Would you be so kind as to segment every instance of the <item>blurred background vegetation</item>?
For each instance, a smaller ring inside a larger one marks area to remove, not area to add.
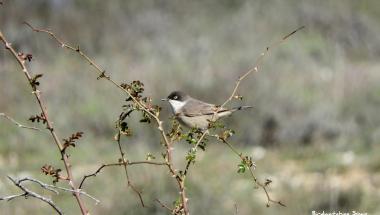
[[[215,103],[221,103],[230,95],[236,78],[250,68],[257,57],[268,44],[301,25],[307,28],[273,51],[266,59],[260,73],[254,74],[244,81],[239,92],[244,98],[241,103],[255,106],[252,110],[237,114],[224,121],[238,133],[231,139],[241,151],[252,155],[258,166],[256,172],[261,180],[273,179],[270,191],[273,198],[282,200],[288,207],[273,206],[267,209],[263,190],[255,190],[248,178],[236,173],[239,160],[222,144],[210,144],[206,153],[201,152],[188,180],[188,190],[192,214],[234,214],[236,204],[239,214],[310,214],[312,210],[347,212],[353,210],[380,215],[378,200],[380,196],[380,116],[379,112],[380,98],[380,2],[367,0],[357,1],[266,0],[152,1],[36,0],[32,1],[6,0],[0,8],[0,28],[17,49],[32,54],[31,71],[35,73],[45,73],[40,87],[59,135],[63,138],[78,130],[86,134],[71,153],[76,177],[92,172],[102,163],[117,161],[119,154],[113,138],[115,122],[126,97],[119,90],[102,80],[97,80],[89,65],[72,53],[62,49],[46,35],[33,33],[20,23],[25,20],[36,26],[50,28],[66,41],[78,45],[104,67],[113,78],[121,83],[139,79],[146,84],[146,93],[154,98],[154,102],[163,107],[163,119],[170,117],[168,105],[159,100],[177,88],[187,92],[197,98]],[[120,168],[107,169],[96,178],[89,179],[86,190],[101,200],[101,204],[87,203],[92,214],[166,214],[165,210],[153,201],[156,197],[169,204],[178,195],[173,180],[167,176],[166,169],[153,167],[130,167],[131,176],[137,187],[143,190],[143,197],[150,207],[142,209],[138,199],[125,183],[125,176]],[[27,175],[49,182],[50,178],[41,174],[40,169],[45,163],[62,166],[50,135],[20,128],[1,118],[0,123],[0,196],[19,192],[7,179],[6,175],[23,176]],[[0,49],[0,111],[27,125],[33,125],[26,120],[39,111],[30,89],[18,66],[5,49]],[[134,123],[134,136],[123,142],[130,160],[142,160],[148,152],[160,157],[159,134],[154,126]],[[18,199],[10,202],[0,202],[1,214],[52,214],[51,208],[34,199]],[[51,196],[68,214],[77,214],[79,210],[70,194]],[[184,165],[183,156],[190,146],[184,142],[175,146],[177,165]]]

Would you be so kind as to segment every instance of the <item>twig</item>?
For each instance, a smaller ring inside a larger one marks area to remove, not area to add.
[[[281,39],[274,42],[265,49],[256,60],[256,61],[252,69],[249,70],[244,74],[238,78],[235,84],[235,86],[229,98],[221,105],[219,109],[223,108],[226,104],[227,104],[234,98],[239,87],[241,82],[251,73],[255,71],[256,72],[258,72],[263,62],[264,58],[270,51],[272,49],[278,46],[284,42],[291,36],[297,32],[306,27],[304,26],[302,26],[300,27],[288,34],[282,37]],[[217,113],[219,110],[216,111],[216,112]]]
[[[125,165],[121,162],[117,163],[102,164],[95,172],[94,172],[91,174],[85,175],[82,180],[79,186],[79,188],[80,190],[83,186],[86,179],[90,177],[94,177],[103,170],[103,168],[115,166],[121,166]],[[166,165],[166,163],[164,162],[160,162],[144,161],[140,161],[132,162],[126,161],[126,165],[137,165],[142,164],[159,165]]]
[[[28,197],[32,197],[40,200],[50,205],[58,214],[62,215],[63,213],[61,209],[50,199],[40,195],[32,191],[31,191],[21,184],[22,181],[11,178],[13,177],[8,176],[9,180],[11,180],[17,187],[21,189],[24,193],[20,194],[3,197],[0,197],[0,200],[5,200],[9,201],[22,196],[26,198]],[[49,190],[51,190],[50,188]]]
[[[241,83],[249,74],[253,72],[253,71],[258,72],[261,65],[265,56],[268,54],[271,49],[276,47],[287,40],[288,38],[297,32],[303,29],[306,26],[302,26],[281,38],[280,40],[274,42],[264,50],[256,60],[256,61],[252,69],[249,70],[237,79],[235,86],[230,96],[226,99],[224,103],[217,108],[214,113],[212,118],[211,118],[210,122],[215,122],[215,118],[218,112],[234,98],[239,87]],[[268,193],[265,187],[257,181],[256,177],[255,177],[251,168],[249,168],[252,175],[257,185],[263,188],[266,194],[268,201],[268,205],[270,201],[271,202],[275,202],[283,206],[285,206],[279,200],[278,202],[274,201],[270,198]],[[202,135],[198,140],[194,148],[196,149],[201,142],[209,131],[209,128],[204,131]],[[189,168],[190,164],[191,161],[188,161],[186,166],[185,168],[184,175],[186,176],[187,173]],[[240,157],[242,157],[242,155],[237,152],[232,146],[227,143],[227,145],[229,145],[231,150]]]
[[[30,181],[38,184],[43,188],[53,192],[56,194],[59,194],[57,190],[54,189],[56,189],[61,190],[67,192],[74,193],[78,193],[86,196],[95,201],[95,204],[99,204],[101,202],[98,199],[79,189],[78,190],[74,190],[58,186],[54,185],[47,184],[40,181],[36,179],[28,177],[24,177],[24,178],[17,180],[21,183],[25,181]]]
[[[203,139],[209,132],[208,130],[207,130],[203,132],[201,136],[198,140],[194,147],[193,146],[191,150],[194,150],[196,154],[197,150],[197,149],[199,145]],[[188,160],[188,161],[185,168],[184,172],[183,176],[184,174],[184,178],[185,178],[189,170],[191,162],[192,162],[192,160]]]
[[[51,31],[47,29],[43,29],[35,28],[30,24],[27,22],[22,22],[28,27],[35,32],[48,34],[52,38],[63,48],[73,51],[77,53],[89,63],[91,67],[92,67],[97,71],[98,75],[98,80],[102,78],[106,79],[118,88],[128,94],[136,104],[138,104],[141,109],[152,117],[157,120],[159,118],[155,115],[150,111],[135,97],[127,90],[117,83],[108,75],[106,75],[106,71],[100,67],[97,63],[89,57],[83,52],[82,51],[79,46],[75,47],[66,43],[65,43],[59,38]]]
[[[250,174],[256,185],[263,189],[266,195],[267,199],[267,205],[269,208],[270,203],[275,203],[280,205],[286,207],[286,205],[280,201],[274,200],[271,198],[267,190],[267,185],[268,187],[269,183],[264,183],[264,184],[258,181],[257,177],[254,175],[253,170],[251,166],[247,166],[249,170]],[[223,143],[225,143],[242,161],[246,160],[245,159],[242,154],[243,153],[239,153],[230,143],[225,140],[221,139]]]
[[[185,175],[182,177],[178,176],[172,162],[172,142],[168,140],[168,139],[162,125],[162,121],[154,114],[143,104],[127,90],[125,89],[110,78],[110,76],[106,75],[106,72],[91,59],[80,50],[79,46],[77,47],[71,46],[65,43],[55,35],[52,31],[44,29],[38,29],[25,22],[26,25],[36,32],[41,32],[49,34],[53,39],[61,45],[61,47],[74,51],[82,57],[98,72],[98,79],[103,78],[109,81],[117,87],[128,94],[132,98],[133,102],[139,106],[141,110],[145,112],[153,118],[157,124],[161,135],[163,139],[166,150],[166,154],[165,158],[167,167],[168,167],[169,171],[176,180],[180,191],[183,209],[185,214],[189,214],[187,203],[187,199],[185,193]],[[248,75],[254,71],[258,72],[258,69],[261,64],[264,57],[269,51],[271,48],[276,46],[280,44],[292,35],[303,28],[302,26],[291,33],[283,37],[281,40],[274,43],[265,50],[256,61],[255,66],[244,74],[238,79],[231,95],[219,108],[220,109],[233,99],[242,80],[244,80]],[[89,177],[94,176],[103,168],[111,165],[103,165],[94,173],[90,175],[84,177],[81,183],[80,187],[82,186],[85,179]],[[198,141],[196,147],[200,144],[206,133],[204,133]],[[186,164],[186,174],[190,165],[191,164]],[[123,159],[122,165],[126,168],[125,160]],[[216,109],[214,117],[218,111]],[[126,174],[128,178],[127,169]]]
[[[137,194],[140,200],[142,207],[146,207],[145,206],[142,196],[141,191],[138,190],[132,183],[129,176],[128,172],[127,163],[125,158],[125,154],[121,146],[121,136],[120,129],[117,135],[117,140],[116,140],[118,144],[120,154],[121,154],[122,163],[124,167],[125,173],[127,180],[127,186],[131,187],[133,191]]]
[[[49,119],[46,106],[43,101],[39,90],[36,90],[36,86],[33,82],[33,79],[25,64],[25,59],[22,59],[11,45],[5,38],[0,29],[0,41],[4,44],[6,49],[10,52],[17,61],[22,69],[23,72],[29,82],[30,85],[34,91],[33,92],[41,110],[44,117],[46,121],[47,128],[51,134],[53,138],[56,145],[61,153],[61,157],[65,167],[70,187],[74,190],[77,189],[75,184],[73,180],[73,177],[71,169],[71,165],[69,162],[67,154],[62,153],[63,146],[54,130],[52,123]],[[89,214],[81,198],[79,193],[74,193],[74,197],[76,198],[78,204],[83,215]]]
[[[185,215],[189,215],[189,212],[187,203],[187,199],[185,193],[185,187],[184,182],[177,174],[174,165],[172,161],[172,142],[168,138],[162,124],[163,123],[158,116],[154,114],[146,107],[135,97],[127,90],[113,80],[111,78],[109,75],[106,75],[106,71],[96,64],[94,60],[93,60],[85,54],[82,51],[79,46],[75,47],[65,43],[55,35],[52,31],[45,29],[34,28],[30,23],[24,22],[29,28],[35,32],[40,32],[45,33],[49,35],[63,48],[68,49],[77,53],[83,58],[97,71],[98,75],[98,79],[103,78],[111,83],[121,90],[128,94],[135,104],[139,106],[141,110],[145,112],[154,119],[158,127],[156,128],[159,130],[160,134],[163,138],[166,151],[166,164],[168,168],[170,173],[176,181],[180,192]]]
[[[21,128],[29,129],[44,132],[41,129],[34,127],[27,126],[23,125],[22,124],[18,122],[14,119],[4,113],[0,113],[0,117],[1,116],[10,121],[16,125]]]
[[[174,210],[162,202],[158,199],[156,197],[155,201],[159,203],[161,206],[161,207],[165,208],[171,212]]]

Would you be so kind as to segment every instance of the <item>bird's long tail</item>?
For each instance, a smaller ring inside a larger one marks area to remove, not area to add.
[[[221,117],[228,116],[235,112],[236,111],[245,109],[252,108],[252,106],[239,106],[241,107],[237,107],[230,109],[226,109],[219,112],[218,111],[218,116]]]

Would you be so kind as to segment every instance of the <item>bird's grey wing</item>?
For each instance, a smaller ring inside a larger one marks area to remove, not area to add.
[[[188,102],[183,108],[182,111],[185,116],[191,117],[205,115],[211,115],[219,108],[213,104],[206,103],[199,100],[193,99],[189,101]],[[228,109],[223,108],[217,112],[223,112],[227,110]]]

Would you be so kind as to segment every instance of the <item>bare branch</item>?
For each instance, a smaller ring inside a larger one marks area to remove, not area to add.
[[[302,26],[300,27],[288,34],[284,36],[279,40],[274,42],[270,45],[266,47],[266,48],[260,55],[256,60],[256,61],[252,69],[249,70],[237,79],[236,83],[231,95],[229,97],[220,107],[220,109],[222,108],[230,102],[236,95],[238,89],[241,83],[247,76],[253,72],[258,72],[262,64],[265,57],[265,56],[269,54],[270,50],[278,46],[284,42],[291,36],[297,32],[306,27],[304,26]],[[216,111],[216,112],[217,113],[219,110]]]
[[[303,25],[295,30],[281,38],[280,40],[274,42],[264,50],[256,60],[256,61],[252,69],[249,70],[241,76],[240,76],[236,82],[232,92],[231,94],[223,104],[216,109],[210,122],[215,122],[215,118],[218,112],[234,98],[241,83],[250,73],[259,71],[259,67],[261,67],[264,57],[268,54],[271,49],[276,47],[280,45],[280,44],[284,42],[291,36],[305,27]],[[279,201],[275,201],[271,199],[267,191],[265,186],[257,181],[256,177],[254,176],[253,171],[250,166],[250,168],[249,169],[254,180],[257,185],[263,188],[267,197],[268,201],[267,206],[270,202],[274,202],[279,204],[283,206],[285,206],[284,204]],[[209,132],[208,128],[205,132],[204,130],[202,135],[198,140],[194,148],[195,152],[198,146],[204,138]],[[229,146],[231,150],[241,158],[243,159],[242,154],[237,152],[237,150],[232,147],[229,143],[224,140],[221,140],[224,142]],[[188,161],[186,167],[185,166],[184,177],[185,177],[189,169],[191,161]]]
[[[127,186],[131,187],[133,191],[137,194],[140,200],[142,207],[146,207],[145,206],[142,196],[141,191],[138,190],[132,183],[129,176],[128,172],[127,163],[125,158],[125,154],[121,146],[121,136],[120,129],[117,135],[117,140],[116,140],[118,144],[119,151],[121,155],[122,164],[123,164],[127,181]]]
[[[19,188],[24,192],[23,194],[13,195],[4,197],[0,197],[0,200],[5,200],[9,201],[22,196],[26,198],[28,197],[32,197],[40,200],[50,205],[58,214],[62,215],[63,213],[61,209],[50,199],[40,195],[30,190],[21,184],[22,182],[22,181],[11,178],[13,177],[8,176],[9,180],[10,180]],[[51,192],[51,189],[47,189],[50,190]]]
[[[150,111],[135,97],[127,90],[113,80],[111,78],[109,75],[106,75],[106,71],[100,67],[97,63],[83,52],[82,51],[79,46],[75,47],[66,43],[55,35],[52,31],[48,29],[36,28],[27,22],[23,23],[35,32],[48,34],[52,38],[63,48],[73,51],[77,53],[83,58],[95,69],[98,74],[98,80],[102,78],[106,79],[118,88],[126,93],[132,98],[135,103],[139,105],[140,108],[152,117],[159,121],[157,116],[155,115]]]
[[[132,95],[126,88],[112,80],[110,76],[106,74],[106,71],[96,64],[93,60],[83,53],[79,46],[74,46],[66,44],[51,31],[46,29],[41,29],[35,28],[28,23],[24,23],[34,31],[37,32],[47,33],[51,37],[62,47],[77,53],[89,63],[94,68],[98,75],[97,79],[103,79],[107,80],[130,96],[131,99],[139,108],[141,110],[154,119],[158,126],[166,152],[164,155],[165,163],[155,164],[153,165],[166,165],[168,168],[170,173],[177,183],[180,191],[180,195],[182,202],[182,204],[178,206],[179,210],[188,215],[189,213],[185,191],[185,179],[191,163],[191,161],[188,162],[185,169],[185,174],[178,175],[172,161],[172,156],[173,146],[172,140],[169,139],[164,130],[162,125],[163,123],[156,114],[149,109],[139,98]],[[220,109],[226,105],[234,98],[241,83],[251,72],[258,72],[264,58],[268,54],[270,49],[277,46],[286,40],[292,35],[304,27],[301,27],[281,38],[281,40],[275,42],[268,46],[265,50],[257,59],[254,67],[242,75],[237,81],[231,95],[219,108]],[[89,177],[96,176],[103,168],[111,166],[124,166],[128,184],[138,195],[143,206],[144,204],[141,197],[141,193],[132,185],[128,175],[127,166],[132,164],[125,159],[120,143],[120,132],[118,139],[119,149],[122,157],[121,162],[117,163],[105,164],[98,168],[94,173],[84,176],[80,184],[79,189],[83,186],[84,181]],[[267,184],[262,184],[258,183],[250,167],[251,174],[258,186],[262,185],[265,192],[268,198],[268,204],[275,201],[270,198],[266,189]],[[193,148],[196,150],[199,145],[208,133],[207,129],[201,136]],[[233,150],[236,153],[241,157],[242,155]],[[282,205],[281,201],[276,203]],[[215,116],[218,111],[217,109],[214,115]],[[211,121],[213,121],[214,117]]]
[[[14,119],[4,113],[0,113],[0,117],[1,116],[15,124],[19,127],[22,128],[34,130],[44,132],[41,129],[34,127],[27,126],[23,125],[22,124],[18,122]]]
[[[159,203],[161,206],[161,207],[165,208],[171,212],[174,210],[168,206],[158,199],[156,197],[155,201]]]
[[[75,47],[64,42],[59,38],[51,31],[46,29],[42,29],[34,28],[30,23],[24,22],[27,26],[35,32],[45,33],[49,35],[62,47],[68,49],[77,53],[83,58],[97,71],[98,75],[98,79],[104,78],[110,82],[118,88],[128,94],[135,104],[137,104],[140,108],[143,111],[153,118],[157,125],[158,125],[158,129],[164,141],[164,145],[166,150],[166,163],[170,173],[176,181],[181,194],[181,198],[184,209],[185,215],[189,215],[189,212],[187,204],[187,199],[185,193],[185,188],[184,181],[177,174],[174,166],[172,160],[172,142],[168,138],[164,129],[162,125],[163,123],[158,116],[153,113],[143,104],[127,90],[113,80],[111,78],[109,75],[106,75],[106,71],[97,64],[92,59],[82,52],[79,46]]]
[[[122,166],[124,165],[123,162],[120,162],[118,163],[102,164],[96,171],[91,174],[85,175],[82,180],[79,186],[79,190],[80,189],[83,187],[84,183],[85,182],[87,178],[92,177],[96,177],[98,173],[100,173],[103,169],[107,167],[118,166]],[[166,163],[162,162],[143,161],[129,162],[127,159],[125,165],[136,165],[143,164],[158,165],[166,165]]]
[[[12,195],[8,196],[0,197],[0,201],[3,200],[10,201],[16,198],[21,197],[26,197],[26,193],[23,193],[21,194]]]
[[[29,58],[23,58],[24,54],[19,54],[6,39],[0,29],[0,40],[5,46],[5,47],[12,55],[16,60],[20,66],[32,89],[33,89],[33,93],[37,101],[42,112],[42,116],[46,121],[46,125],[53,138],[56,145],[60,151],[61,157],[65,167],[70,187],[74,190],[76,190],[76,186],[73,180],[73,177],[71,169],[71,165],[68,158],[67,154],[63,153],[62,154],[63,146],[54,129],[52,123],[49,119],[47,109],[43,101],[39,90],[36,89],[35,78],[32,77],[29,71],[26,66],[26,61]],[[89,214],[81,198],[79,193],[74,193],[74,197],[75,197],[83,215]]]
[[[248,166],[249,171],[252,178],[255,184],[264,190],[265,193],[267,198],[267,207],[271,206],[270,205],[270,203],[275,203],[285,207],[287,206],[280,201],[274,200],[270,197],[270,196],[267,190],[267,188],[271,181],[268,183],[263,183],[259,182],[257,178],[253,172],[253,170],[251,166]],[[224,143],[243,161],[245,160],[244,156],[240,153],[228,142],[226,140],[220,139]]]
[[[54,185],[47,184],[40,181],[36,179],[28,177],[24,177],[24,178],[17,180],[21,183],[25,181],[30,181],[38,184],[43,188],[53,192],[56,194],[60,194],[59,193],[56,189],[61,190],[67,192],[73,193],[78,193],[86,196],[95,201],[95,204],[99,204],[101,202],[98,199],[79,189],[78,190],[74,190],[58,186]]]
[[[53,185],[49,185],[42,182],[36,179],[31,178],[27,177],[25,177],[21,179],[18,179],[18,182],[21,183],[26,181],[30,181],[38,184],[43,188],[52,192],[56,194],[59,194],[59,192],[51,187],[55,187]]]

